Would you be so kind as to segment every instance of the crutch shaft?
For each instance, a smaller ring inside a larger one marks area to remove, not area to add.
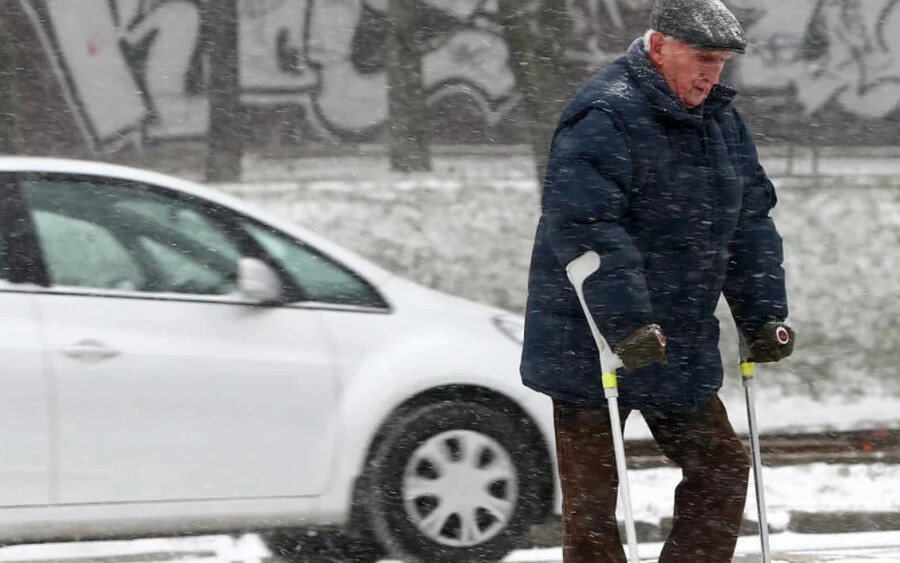
[[[616,377],[614,373],[610,374],[603,375],[606,396],[610,415],[612,436],[619,483],[619,498],[622,503],[625,521],[626,538],[629,550],[629,562],[634,563],[639,563],[639,557],[637,547],[636,531],[634,522],[624,446],[624,442],[621,425],[621,419],[617,400],[618,394],[616,386],[606,387],[608,380]]]
[[[767,514],[764,491],[759,434],[755,408],[755,397],[753,384],[755,377],[755,366],[753,362],[741,362],[742,384],[744,388],[747,410],[752,463],[754,476],[755,492],[757,506],[762,559],[763,563],[771,563],[768,531]]]

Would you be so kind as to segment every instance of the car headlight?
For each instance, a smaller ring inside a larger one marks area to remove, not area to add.
[[[521,317],[510,314],[501,314],[493,317],[492,321],[496,328],[504,335],[518,345],[522,345],[524,341],[524,321]]]

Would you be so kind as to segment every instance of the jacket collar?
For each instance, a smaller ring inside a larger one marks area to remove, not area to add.
[[[666,116],[681,122],[697,126],[702,125],[705,119],[719,113],[730,104],[736,94],[736,90],[721,84],[715,85],[706,100],[699,107],[690,109],[686,107],[677,100],[668,84],[650,60],[645,51],[643,38],[638,38],[630,45],[625,58],[629,72],[654,109]]]

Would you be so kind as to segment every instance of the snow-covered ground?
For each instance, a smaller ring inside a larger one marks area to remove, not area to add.
[[[256,535],[249,534],[236,538],[222,535],[179,538],[154,538],[125,541],[83,542],[19,545],[0,548],[0,562],[5,563],[60,563],[64,562],[95,563],[189,562],[196,563],[260,563],[271,558],[271,554]]]
[[[848,512],[900,512],[900,466],[883,464],[837,464],[815,463],[794,466],[764,467],[763,472],[769,526],[774,530],[786,530],[792,511],[819,513]],[[672,467],[629,471],[633,508],[636,520],[656,523],[665,517],[670,516],[674,501],[674,488],[681,479],[680,470]],[[752,476],[744,517],[756,522],[757,516]]]
[[[766,373],[766,366],[760,365],[757,369],[756,395],[755,400],[758,425],[761,433],[845,431],[859,429],[900,428],[900,400],[895,393],[854,394],[850,395],[836,394],[819,398],[796,391],[786,391],[775,385],[770,385],[766,378],[777,378],[778,373]],[[733,374],[732,380],[727,380],[721,395],[733,426],[738,433],[746,434],[749,429],[746,411],[746,403],[738,376]],[[652,435],[638,412],[628,418],[625,434],[626,439],[648,439]]]
[[[844,562],[871,560],[900,562],[900,532],[889,532],[858,534],[799,534],[785,531],[792,511],[825,513],[832,512],[900,512],[900,467],[882,464],[862,465],[818,464],[765,468],[764,474],[773,551],[789,551],[805,558],[782,557],[777,561]],[[50,561],[138,563],[144,561],[220,561],[249,563],[263,560],[272,556],[255,535],[250,534],[235,539],[225,536],[214,536],[174,539],[168,538],[127,541],[28,545],[0,548],[0,563]],[[629,471],[635,520],[655,523],[671,513],[674,488],[680,478],[678,470],[670,468]],[[509,557],[508,562],[560,562],[560,549],[521,550]],[[758,553],[759,545],[756,536],[747,536],[740,539],[738,554]],[[748,519],[757,520],[752,483],[745,514]],[[660,550],[660,544],[644,544],[641,549],[643,556],[652,557]],[[828,549],[828,555],[814,556],[809,551]],[[735,559],[742,562],[754,559]]]

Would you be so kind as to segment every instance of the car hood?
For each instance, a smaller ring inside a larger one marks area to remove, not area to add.
[[[413,309],[422,312],[430,312],[443,317],[449,316],[490,319],[500,315],[505,315],[513,317],[520,316],[499,308],[460,297],[429,288],[398,276],[394,275],[381,281],[380,287],[393,308],[403,311]]]

